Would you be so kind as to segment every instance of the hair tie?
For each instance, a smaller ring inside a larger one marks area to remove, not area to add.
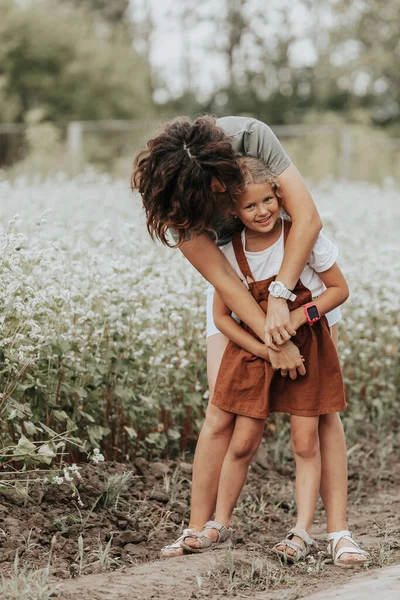
[[[184,151],[185,150],[191,160],[192,159],[194,158],[190,151],[185,142],[183,144]]]

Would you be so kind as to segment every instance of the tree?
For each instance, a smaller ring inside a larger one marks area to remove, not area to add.
[[[85,9],[88,11],[98,15],[105,21],[113,25],[129,22],[128,11],[130,4],[129,0],[66,0],[77,8],[81,9]],[[62,1],[65,5],[65,0]]]
[[[331,54],[337,58],[336,76],[341,79],[342,87],[353,96],[353,104],[371,109],[373,119],[380,125],[400,120],[400,72],[399,0],[366,0],[361,3],[355,3],[348,0],[339,0],[334,3],[337,16],[337,23],[332,36]]]
[[[40,107],[47,120],[90,120],[116,118],[125,119],[153,115],[153,105],[148,83],[148,68],[145,62],[134,50],[128,35],[122,29],[104,30],[87,18],[86,14],[68,5],[60,6],[45,1],[22,6],[10,0],[3,2],[0,27],[0,121],[23,121],[27,111]]]

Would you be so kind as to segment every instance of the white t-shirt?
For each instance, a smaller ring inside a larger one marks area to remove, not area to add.
[[[310,290],[313,299],[319,296],[327,289],[318,275],[332,267],[337,259],[339,251],[337,246],[321,231],[306,265],[300,276],[300,280],[306,288]],[[255,281],[261,281],[277,275],[280,269],[284,254],[284,222],[282,222],[282,230],[279,238],[271,247],[259,252],[252,252],[245,250],[245,254],[251,271],[254,277]],[[231,242],[220,248],[244,284],[248,287],[247,281],[241,272],[237,263],[232,243]],[[338,322],[341,318],[340,308],[337,308],[326,315],[329,325],[332,326]],[[241,234],[242,245],[245,249],[245,230]]]

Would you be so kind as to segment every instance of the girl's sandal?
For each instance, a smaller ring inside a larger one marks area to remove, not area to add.
[[[334,565],[344,568],[352,568],[362,566],[371,559],[367,551],[362,550],[352,537],[352,533],[348,530],[341,530],[343,531],[332,532],[327,535],[328,543],[327,552],[333,560]],[[345,560],[340,560],[340,558],[344,553],[353,554],[359,556],[363,556],[364,560],[357,560],[353,561]],[[343,539],[350,542],[347,546],[337,549],[338,542]]]
[[[232,530],[227,528],[221,523],[214,521],[208,521],[203,527],[203,532],[189,532],[184,535],[180,544],[183,549],[191,553],[201,553],[209,550],[225,548],[231,544]],[[204,532],[208,529],[216,529],[218,536],[216,541],[212,541]],[[192,547],[185,542],[188,537],[197,539],[199,543],[199,547]]]
[[[188,536],[193,536],[197,533],[189,529],[184,529],[180,537],[176,541],[169,545],[162,547],[160,554],[160,558],[173,558],[179,556],[180,554],[174,554],[167,552],[170,550],[175,550],[182,549],[181,543],[184,538]]]
[[[316,546],[315,542],[304,529],[296,527],[290,530],[286,538],[281,542],[275,545],[272,550],[277,555],[286,562],[292,563],[294,564],[307,557],[311,551],[312,547]],[[289,548],[295,551],[293,555],[284,550],[279,549],[283,546]],[[300,537],[302,541],[300,544],[292,539],[295,537]]]

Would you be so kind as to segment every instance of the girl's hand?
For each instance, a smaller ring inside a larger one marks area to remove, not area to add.
[[[265,344],[259,343],[258,344],[256,351],[252,353],[259,358],[260,358],[264,360],[270,362],[269,355],[269,353],[270,349]]]
[[[287,376],[288,372],[292,380],[296,379],[298,374],[303,376],[307,373],[304,364],[304,359],[300,354],[299,350],[293,342],[289,341],[280,347],[280,351],[269,350],[269,359],[274,370],[280,370],[282,376]]]
[[[269,295],[268,302],[267,316],[265,324],[265,344],[272,350],[276,352],[280,352],[280,347],[286,342],[290,340],[291,336],[295,336],[296,332],[291,323],[290,315],[287,303],[283,298],[276,298]]]

